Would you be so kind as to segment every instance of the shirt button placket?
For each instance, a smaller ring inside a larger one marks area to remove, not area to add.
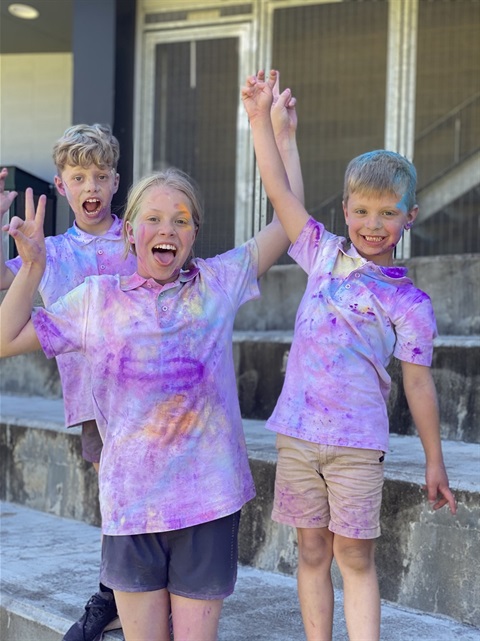
[[[98,250],[97,248],[97,254],[98,256],[102,256],[104,252],[100,247]],[[105,271],[106,267],[105,264],[100,264],[99,267],[100,271]]]

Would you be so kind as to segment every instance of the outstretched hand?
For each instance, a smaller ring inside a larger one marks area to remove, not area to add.
[[[277,79],[277,71],[271,70],[267,79],[265,77],[265,72],[262,70],[256,74],[248,77],[245,84],[242,89],[241,94],[242,100],[250,121],[258,117],[266,114],[270,115],[270,110],[273,100],[273,91],[275,83]]]
[[[274,132],[277,139],[283,137],[287,138],[294,135],[296,131],[298,122],[296,108],[296,98],[292,96],[291,90],[287,88],[280,94],[280,73],[276,70],[276,78],[272,93],[273,97],[271,109],[271,116]]]
[[[5,191],[5,181],[8,175],[8,171],[6,168],[2,168],[0,172],[0,218],[8,211],[15,198],[17,195],[17,191]]]
[[[27,188],[25,195],[25,220],[16,216],[11,219],[10,223],[3,226],[2,230],[7,232],[15,241],[18,253],[24,264],[38,265],[44,267],[46,259],[45,241],[43,229],[46,203],[46,196],[41,194],[35,211],[33,192],[32,188]]]

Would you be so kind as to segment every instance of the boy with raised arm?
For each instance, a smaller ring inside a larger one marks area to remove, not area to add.
[[[457,511],[443,462],[436,393],[430,369],[436,325],[430,298],[409,280],[406,268],[393,265],[394,250],[401,237],[414,224],[418,209],[415,199],[416,173],[414,166],[400,154],[380,149],[354,158],[346,169],[343,206],[350,242],[327,231],[322,224],[311,217],[293,193],[275,144],[268,116],[277,72],[271,71],[267,80],[262,72],[248,78],[241,95],[250,120],[256,155],[264,188],[292,244],[289,253],[308,274],[308,284],[298,310],[283,389],[267,427],[277,433],[278,458],[272,519],[296,527],[298,539],[298,591],[307,641],[332,641],[334,595],[330,571],[334,556],[343,578],[345,617],[350,641],[378,641],[380,637],[380,599],[374,557],[375,540],[380,534],[380,508],[389,430],[386,405],[391,381],[386,368],[393,355],[401,361],[405,394],[426,455],[426,486],[428,500],[435,510],[448,504],[452,515]]]

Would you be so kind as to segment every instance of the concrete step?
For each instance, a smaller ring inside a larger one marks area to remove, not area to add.
[[[440,410],[442,438],[480,443],[480,395],[478,391],[478,383],[480,356],[480,336],[441,336],[436,339],[432,367],[432,374],[437,388]],[[234,357],[242,415],[247,418],[266,419],[271,415],[283,386],[286,365],[293,335],[292,331],[269,330],[265,331],[235,331],[234,336]],[[410,436],[416,433],[403,390],[400,361],[393,359],[388,369],[392,380],[392,388],[388,404],[391,432]]]
[[[458,514],[454,518],[444,509],[437,513],[431,513],[422,490],[424,479],[423,453],[418,437],[391,435],[391,450],[386,459],[386,475],[382,516],[382,533],[377,546],[377,562],[382,598],[401,606],[449,616],[460,622],[480,626],[480,585],[477,579],[478,559],[480,555],[480,445],[455,441],[444,441],[443,448],[451,485],[458,501]],[[1,404],[0,447],[3,462],[0,471],[0,498],[58,516],[72,518],[96,526],[100,524],[97,478],[92,466],[82,459],[78,427],[67,430],[63,428],[63,405],[61,400],[2,395]],[[294,529],[271,522],[276,455],[274,434],[266,430],[263,421],[244,420],[244,425],[251,467],[257,490],[257,497],[244,507],[240,531],[240,560],[243,564],[263,570],[295,576],[297,564],[297,545]],[[338,571],[334,568],[335,587],[342,588]]]
[[[82,614],[84,605],[95,589],[99,571],[100,547],[100,533],[98,528],[76,521],[47,514],[8,502],[1,504],[1,536],[2,576],[0,614],[0,638],[4,641],[60,641],[72,623]],[[219,641],[300,641],[304,638],[297,600],[295,578],[247,567],[240,566],[235,594],[226,599],[220,622]],[[396,607],[389,603],[382,601],[382,641],[403,641],[408,638],[418,641],[480,641],[480,629],[460,624],[447,617],[429,615],[410,609]],[[342,593],[335,590],[335,607],[334,637],[336,641],[348,641],[342,610]],[[123,640],[121,629],[105,634],[105,641]]]
[[[480,395],[478,391],[478,383],[480,355],[480,336],[441,336],[436,339],[432,369],[432,373],[437,387],[440,409],[442,438],[480,443]],[[291,330],[239,331],[234,332],[233,350],[242,416],[252,419],[267,419],[272,412],[282,388],[286,364],[293,335]],[[8,359],[2,362],[2,375],[0,381],[0,393],[61,398],[62,392],[55,360],[47,360],[41,351]],[[392,387],[388,407],[391,433],[407,435],[416,434],[403,390],[400,364],[395,358],[388,369],[392,379]]]

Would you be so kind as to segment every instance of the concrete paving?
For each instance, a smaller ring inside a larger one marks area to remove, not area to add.
[[[100,532],[98,528],[78,521],[63,518],[10,503],[4,503],[1,508],[1,580],[0,641],[61,641],[64,633],[82,613],[84,605],[95,589],[98,578],[100,554]],[[220,626],[219,641],[261,640],[278,641],[299,641],[304,638],[296,593],[296,583],[294,577],[250,567],[240,567],[236,591],[225,603]],[[480,629],[464,625],[447,617],[427,614],[383,602],[382,609],[382,641],[398,641],[408,639],[415,641],[480,641]],[[64,431],[63,400],[2,395],[0,399],[1,420],[10,424],[57,431]],[[480,444],[444,441],[443,448],[452,487],[460,491],[480,492]],[[391,435],[391,454],[386,458],[386,477],[422,484],[424,476],[423,451],[418,438]],[[255,460],[276,461],[275,435],[265,429],[263,421],[245,420],[244,424],[249,453]],[[336,591],[336,603],[334,641],[343,641],[348,639],[343,618],[341,591]],[[109,640],[123,640],[121,632],[110,632],[104,638]],[[68,431],[79,432],[79,428],[72,428]]]
[[[98,528],[77,521],[61,518],[10,503],[2,503],[1,508],[1,641],[59,641],[72,623],[82,612],[83,606],[95,588],[99,570],[100,548],[100,532]],[[219,641],[301,641],[304,637],[297,601],[295,579],[282,575],[240,566],[236,592],[225,601],[219,632]],[[480,641],[480,629],[461,625],[447,618],[429,615],[396,607],[384,602],[382,606],[382,641],[404,641],[410,639],[417,641]],[[334,641],[347,641],[347,637],[341,605],[342,592],[336,592],[336,609],[334,629]],[[105,634],[105,641],[124,639],[119,630]]]

